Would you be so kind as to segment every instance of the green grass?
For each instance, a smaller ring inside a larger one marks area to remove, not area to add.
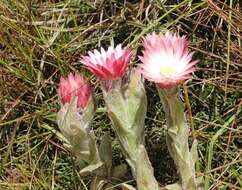
[[[89,50],[102,46],[107,47],[111,43],[123,43],[132,47],[135,53],[132,63],[138,64],[137,54],[141,51],[141,37],[152,31],[164,31],[169,30],[187,35],[190,41],[190,49],[196,51],[194,58],[201,60],[197,65],[197,70],[182,92],[186,100],[186,109],[188,113],[189,122],[193,127],[190,138],[196,138],[199,142],[198,150],[200,159],[197,165],[197,176],[204,176],[204,185],[206,190],[221,189],[242,189],[242,84],[241,23],[241,8],[238,1],[234,0],[222,1],[193,1],[189,0],[177,1],[121,1],[112,1],[48,0],[44,1],[30,0],[0,0],[0,144],[0,189],[57,189],[84,190],[89,188],[91,178],[79,176],[74,157],[64,148],[54,116],[59,109],[58,99],[56,91],[60,76],[73,72],[80,71],[90,78],[100,108],[95,117],[94,127],[96,135],[99,140],[106,131],[110,131],[114,139],[114,134],[110,126],[110,122],[103,108],[102,96],[97,82],[90,73],[86,71],[80,63],[79,58]],[[147,82],[146,87],[149,105],[146,121],[146,146],[159,183],[165,185],[176,181],[178,176],[165,144],[164,133],[164,116],[161,104],[154,85]],[[126,163],[115,140],[113,146],[114,164]],[[130,172],[121,182],[132,180]]]

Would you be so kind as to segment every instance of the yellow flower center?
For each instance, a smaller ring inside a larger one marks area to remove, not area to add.
[[[176,73],[176,69],[174,67],[168,66],[164,66],[164,67],[160,69],[160,73],[167,76],[171,75]]]

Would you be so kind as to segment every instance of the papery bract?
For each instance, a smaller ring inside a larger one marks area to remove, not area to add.
[[[101,47],[101,51],[95,50],[93,52],[89,51],[87,56],[82,56],[81,58],[81,62],[94,74],[99,77],[103,80],[115,80],[123,76],[131,57],[131,50],[128,48],[122,48],[120,43],[115,49],[112,45],[109,47],[107,51],[106,51],[102,48]]]
[[[162,88],[169,88],[177,85],[186,79],[190,78],[191,73],[195,70],[194,65],[199,61],[192,61],[193,52],[189,53],[188,48],[188,42],[185,36],[180,37],[176,34],[172,34],[168,32],[164,35],[160,34],[152,33],[143,38],[143,44],[144,48],[143,55],[139,57],[142,62],[140,66],[141,72],[146,79],[154,82],[158,84]]]
[[[69,74],[67,78],[65,78],[61,77],[59,85],[58,93],[62,104],[71,103],[72,98],[75,96],[77,97],[77,106],[83,108],[85,108],[88,102],[89,98],[91,94],[91,89],[88,81],[86,81],[83,75],[79,74],[71,74],[73,73]]]

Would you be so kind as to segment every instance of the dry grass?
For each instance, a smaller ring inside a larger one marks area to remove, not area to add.
[[[199,139],[199,155],[200,159],[197,165],[197,174],[205,177],[205,189],[242,189],[242,183],[242,98],[242,70],[241,31],[242,23],[241,6],[238,1],[193,1],[189,0],[177,1],[144,1],[117,1],[111,0],[107,1],[53,0],[40,1],[36,0],[0,0],[0,58],[0,174],[0,189],[88,189],[90,179],[80,177],[75,166],[75,160],[63,147],[58,135],[55,114],[59,109],[56,89],[60,76],[73,71],[80,71],[91,77],[78,61],[80,56],[92,48],[107,47],[111,42],[129,44],[139,55],[141,48],[140,41],[142,36],[150,32],[172,30],[187,35],[191,42],[190,49],[196,51],[195,57],[200,60],[192,81],[187,82],[184,94],[188,95],[186,101],[190,123],[195,127],[192,131],[193,137]],[[177,180],[173,163],[166,148],[164,140],[164,119],[161,105],[153,84],[147,83],[147,91],[149,102],[146,133],[147,147],[157,178],[161,184],[167,184]],[[95,131],[99,138],[106,130],[111,131],[109,121],[105,113],[101,111],[97,113],[94,125]],[[123,162],[118,146],[114,142],[114,162]],[[97,99],[101,108],[101,98],[96,81],[91,79],[97,93]],[[139,59],[134,58],[132,63],[137,64]],[[126,179],[120,181],[126,181],[131,179],[129,174]]]

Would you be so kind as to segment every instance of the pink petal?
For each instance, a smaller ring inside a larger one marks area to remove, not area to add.
[[[70,103],[73,97],[76,96],[77,98],[77,106],[80,107],[85,108],[87,104],[91,94],[90,86],[89,84],[84,78],[81,74],[74,74],[74,76],[71,72],[65,80],[63,77],[61,77],[58,90],[58,93],[62,104]]]
[[[194,65],[199,61],[191,61],[193,52],[189,54],[188,47],[188,42],[185,36],[180,37],[176,34],[171,34],[169,31],[164,34],[165,35],[152,33],[143,38],[143,44],[144,48],[143,52],[143,56],[139,56],[140,61],[144,64],[139,65],[140,71],[144,76],[148,80],[158,83],[162,87],[169,87],[177,85],[181,82],[189,78],[191,73],[195,70]],[[173,74],[170,76],[165,76],[159,73],[159,67],[161,70],[164,64],[171,64],[171,68],[176,66],[179,67],[179,73]],[[161,59],[160,63],[159,61],[153,62],[153,57],[157,57]],[[162,60],[169,61],[171,63],[166,63],[162,62]],[[156,68],[151,68],[154,66]],[[156,67],[158,70],[157,72]]]
[[[81,61],[86,67],[88,69],[94,74],[99,77],[103,80],[115,80],[123,76],[127,67],[127,65],[130,60],[131,54],[131,50],[129,49],[122,49],[121,43],[115,48],[111,46],[107,48],[109,49],[106,52],[102,47],[100,52],[96,50],[92,52],[88,52],[88,56],[83,56],[81,57]]]

